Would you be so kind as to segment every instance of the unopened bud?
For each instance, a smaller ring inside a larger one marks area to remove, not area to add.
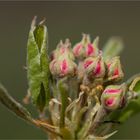
[[[50,70],[52,74],[53,75],[57,77],[72,76],[74,76],[76,73],[77,65],[67,56],[61,56],[57,59],[53,59],[55,60],[51,61],[50,66]]]
[[[106,87],[102,94],[101,98],[101,102],[104,107],[109,110],[114,110],[120,108],[125,105],[125,99],[126,85],[124,84],[120,85],[111,85]]]
[[[120,57],[116,57],[112,58],[112,59],[107,61],[108,75],[107,76],[109,81],[112,80],[117,81],[123,78],[124,77],[124,73],[123,73],[121,64],[120,59]]]
[[[75,56],[76,57],[80,59],[81,59],[92,56],[97,56],[99,52],[97,45],[98,43],[98,38],[96,38],[96,40],[92,43],[91,44],[90,36],[86,34],[83,34],[83,38],[82,38],[81,42],[76,44],[73,49],[73,52]]]
[[[85,72],[90,79],[99,78],[103,78],[105,75],[105,65],[102,57],[100,56],[96,57],[89,57],[84,60],[84,66]]]
[[[75,58],[71,48],[71,44],[69,40],[70,39],[66,39],[64,43],[63,44],[62,40],[60,41],[56,48],[51,54],[51,60],[55,59],[59,59],[57,58],[62,55],[68,55],[66,56],[70,57],[70,59],[74,60]]]

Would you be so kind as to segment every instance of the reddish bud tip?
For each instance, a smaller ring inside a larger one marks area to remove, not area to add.
[[[57,58],[63,55],[68,55],[66,56],[70,57],[70,59],[74,60],[75,58],[71,48],[71,44],[68,38],[67,40],[66,38],[65,42],[64,44],[61,40],[57,46],[57,48],[52,52],[50,58],[52,59],[50,60],[57,59],[59,59]]]
[[[82,59],[92,56],[97,56],[99,53],[98,47],[95,45],[94,46],[95,42],[93,43],[91,43],[91,40],[89,35],[85,34],[83,34],[83,38],[82,38],[81,42],[77,43],[74,47],[73,50],[73,52],[75,56],[76,57],[80,59]]]

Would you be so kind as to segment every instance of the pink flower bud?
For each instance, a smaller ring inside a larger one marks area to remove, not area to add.
[[[122,70],[120,59],[119,57],[115,57],[113,58],[110,60],[109,60],[106,62],[108,71],[108,76],[107,74],[108,77],[109,82],[110,80],[114,80],[117,81],[123,78],[124,76],[124,74]]]
[[[66,55],[65,54],[73,60],[75,59],[74,55],[71,48],[71,44],[69,40],[70,39],[66,39],[64,44],[62,41],[63,40],[61,40],[54,51],[52,52],[50,58],[51,56],[51,60],[56,59],[60,56],[62,55]]]
[[[99,78],[103,78],[105,75],[105,65],[102,57],[100,56],[96,57],[89,57],[84,60],[84,66],[85,72],[90,79]]]
[[[97,45],[98,43],[97,42],[98,38],[96,38],[96,40],[92,43],[91,44],[90,36],[86,34],[83,34],[83,38],[82,38],[81,42],[76,44],[73,49],[73,52],[75,56],[76,57],[80,59],[81,59],[91,56],[96,56],[100,53],[99,52]]]
[[[124,84],[120,85],[111,85],[106,87],[101,96],[101,100],[102,104],[106,109],[110,110],[114,110],[119,108],[123,106],[121,105],[124,105],[125,98],[126,86],[127,85]]]
[[[70,75],[70,76],[74,76],[76,73],[77,66],[69,57],[65,55],[64,57],[63,55],[61,56],[57,59],[53,59],[55,60],[51,61],[50,66],[50,70],[52,74],[53,75],[58,77],[62,77]]]

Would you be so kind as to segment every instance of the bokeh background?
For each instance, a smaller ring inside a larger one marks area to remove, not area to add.
[[[31,21],[34,15],[37,15],[39,20],[45,17],[49,33],[49,50],[51,51],[57,44],[60,39],[70,38],[73,45],[81,40],[81,33],[87,33],[91,34],[91,37],[94,38],[98,35],[100,36],[100,47],[102,48],[108,38],[112,36],[119,36],[123,38],[125,45],[125,49],[121,56],[124,69],[125,69],[125,79],[126,79],[136,73],[140,72],[140,2],[88,2],[83,2],[0,2],[0,81],[5,85],[12,96],[21,102],[26,93],[27,89],[27,85],[26,72],[23,68],[26,64],[26,44]],[[16,117],[4,107],[0,103],[0,139],[45,139],[46,137],[43,132],[28,124],[21,120]],[[119,132],[110,139],[140,139],[140,114],[133,117],[120,127]],[[33,114],[36,115],[35,110],[33,106],[29,106],[28,108],[33,110]]]

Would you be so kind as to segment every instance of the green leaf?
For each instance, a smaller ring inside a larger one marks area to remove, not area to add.
[[[28,42],[27,47],[27,74],[29,85],[29,89],[31,93],[32,99],[34,104],[36,104],[38,108],[42,110],[45,106],[46,105],[48,104],[50,96],[49,89],[49,63],[47,45],[48,47],[48,38],[46,26],[42,23],[38,25],[34,25],[36,24],[36,18],[34,18],[32,22],[31,27],[29,34]],[[40,100],[40,99],[45,98],[45,103],[41,103]],[[40,88],[44,88],[44,94],[42,94],[42,89]],[[42,96],[44,97],[39,97]]]
[[[129,90],[140,94],[140,76],[135,78],[134,79],[131,83],[129,87]]]
[[[41,86],[40,93],[37,99],[37,105],[40,111],[42,112],[44,108],[44,107],[46,104],[46,96],[44,87],[42,83],[41,82]]]
[[[25,120],[30,122],[31,121],[32,121],[31,115],[30,114],[27,110],[27,109],[23,107],[23,106],[10,96],[5,88],[0,84],[0,102],[5,106],[11,111],[21,118]]]
[[[124,45],[123,47],[123,43],[121,39],[117,37],[113,37],[111,38],[110,38],[103,48],[103,57],[106,59],[110,59],[114,57],[115,56],[119,55],[123,49]]]
[[[48,43],[46,38],[48,38],[47,31],[46,32],[46,27],[44,26],[45,27],[45,31],[46,33],[44,37],[44,41],[42,45],[40,60],[41,62],[42,76],[42,82],[45,90],[46,96],[46,104],[48,105],[50,97],[50,93],[49,84],[50,77],[49,62],[48,51],[46,46],[48,46]]]
[[[37,25],[34,31],[34,37],[39,49],[40,52],[43,42],[44,36],[44,27],[39,25]]]
[[[140,79],[136,84],[133,90],[138,93],[140,92]]]

